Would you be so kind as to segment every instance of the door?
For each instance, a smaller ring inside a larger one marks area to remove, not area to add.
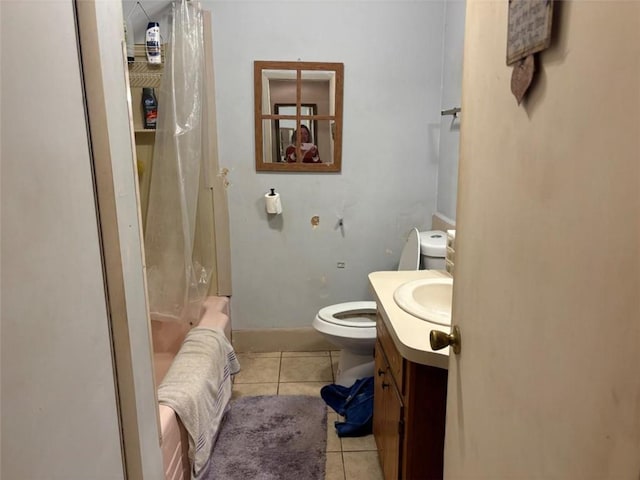
[[[518,106],[510,91],[512,68],[505,65],[508,2],[467,1],[453,319],[461,327],[461,353],[450,358],[445,449],[445,478],[527,479],[639,478],[640,470],[640,108],[640,2],[554,2],[554,35],[551,47],[538,56],[535,80],[523,104]]]

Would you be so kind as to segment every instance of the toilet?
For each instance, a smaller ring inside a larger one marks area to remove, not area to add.
[[[357,301],[337,304],[322,308],[314,318],[312,325],[318,332],[322,333],[329,342],[341,349],[335,384],[350,387],[357,379],[373,375],[374,369],[373,351],[376,338],[376,303],[372,301]],[[436,230],[420,232],[415,228],[410,232],[401,255],[397,271],[425,269],[445,270],[446,232]]]

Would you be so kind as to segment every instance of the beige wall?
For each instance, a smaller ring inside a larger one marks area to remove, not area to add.
[[[115,381],[88,139],[75,30],[74,4],[69,0],[43,3],[21,2],[2,2],[1,30],[2,34],[2,214],[2,310],[2,401],[2,479],[124,479]]]
[[[2,284],[2,478],[21,479],[77,479],[160,478],[162,471],[150,347],[132,153],[121,46],[122,19],[119,2],[59,1],[46,3],[4,2],[0,5],[2,25]],[[77,27],[82,37],[82,52],[87,57],[81,72]],[[37,31],[48,41],[24,35],[24,31]],[[97,207],[96,182],[102,202]],[[90,122],[85,111],[87,97]]]
[[[142,239],[135,172],[135,160],[130,127],[131,123],[125,75],[126,66],[121,46],[123,36],[121,3],[86,0],[77,5],[78,28],[87,113],[89,118],[91,149],[100,226],[102,258],[104,266],[109,322],[117,387],[121,430],[127,478],[156,478],[162,475],[162,460],[160,452],[155,389],[152,372],[150,332],[145,284]]]

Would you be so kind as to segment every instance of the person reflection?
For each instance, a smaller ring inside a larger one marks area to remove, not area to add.
[[[309,130],[307,126],[301,124],[300,139],[301,144],[300,146],[301,152],[303,156],[302,163],[321,163],[318,148],[314,143]],[[291,140],[291,144],[286,149],[285,156],[285,160],[290,163],[297,163],[297,157],[296,146],[297,134],[294,130]]]

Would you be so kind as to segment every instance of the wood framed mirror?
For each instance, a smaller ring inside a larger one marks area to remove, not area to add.
[[[308,172],[341,172],[343,90],[344,65],[340,63],[261,61],[254,61],[254,95],[256,171]]]

